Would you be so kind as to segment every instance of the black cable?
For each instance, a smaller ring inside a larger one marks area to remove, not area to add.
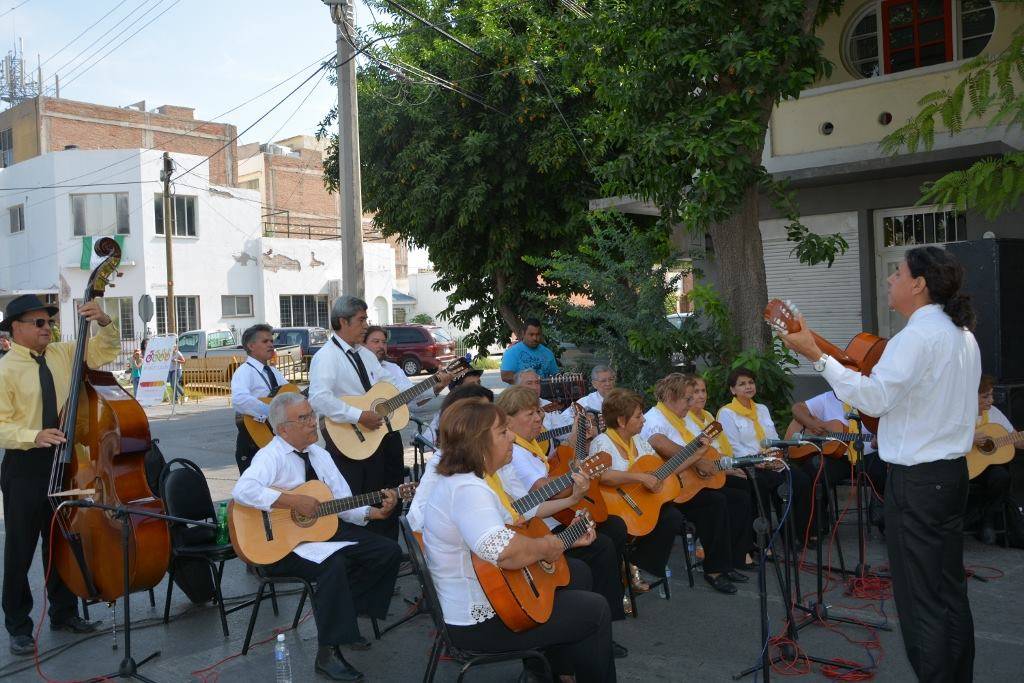
[[[99,19],[77,35],[70,41],[41,63],[39,67],[44,66],[51,60],[75,42],[104,19],[116,10],[128,0],[122,0]]]
[[[15,10],[21,7],[29,2],[29,0],[23,0],[22,2],[12,7],[6,11],[0,14],[0,18],[6,16]]]
[[[425,25],[441,35],[450,41],[456,44],[477,57],[482,59],[483,55],[479,52],[448,32],[412,11],[395,0],[383,0],[384,3],[395,7],[400,11]]]

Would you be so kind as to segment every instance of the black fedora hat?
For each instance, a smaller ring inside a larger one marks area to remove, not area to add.
[[[9,302],[4,312],[4,317],[0,324],[0,330],[5,331],[10,331],[14,320],[18,319],[22,315],[30,311],[39,310],[46,310],[50,316],[57,314],[58,307],[45,304],[36,294],[26,294],[16,298]]]

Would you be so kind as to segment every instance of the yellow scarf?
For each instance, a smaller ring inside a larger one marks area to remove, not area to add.
[[[684,420],[672,411],[662,402],[658,402],[655,407],[665,418],[674,429],[678,432],[685,442],[691,442],[695,437],[685,424]]]
[[[746,418],[752,422],[754,426],[756,440],[760,443],[765,437],[765,431],[759,421],[758,416],[757,404],[752,402],[749,408],[743,406],[739,399],[734,397],[732,401],[725,406],[739,415]]]
[[[857,458],[857,451],[853,443],[847,444],[848,457],[851,464],[856,464]],[[848,422],[848,429],[851,434],[859,433],[859,426],[857,420],[850,419]],[[849,404],[844,402],[843,407],[844,415],[850,414],[852,408]]]
[[[721,455],[731,456],[733,452],[730,442],[723,431],[712,443]],[[692,411],[689,414],[699,426],[703,429],[707,428],[714,420],[714,416],[710,412],[703,410],[700,415]]]
[[[989,411],[987,410],[980,415],[976,421],[976,426],[981,426],[989,423]]]
[[[500,481],[496,474],[485,474],[484,480],[487,484],[498,497],[502,505],[510,514],[514,523],[518,519],[519,515],[512,506],[511,502]]]
[[[544,463],[547,468],[548,464],[547,449],[540,443],[534,439],[528,441],[519,435],[515,435],[515,443],[534,455],[536,457]]]
[[[629,466],[633,465],[638,456],[636,444],[632,438],[629,439],[628,443],[622,439],[615,428],[608,428],[605,432],[613,442],[626,456]]]

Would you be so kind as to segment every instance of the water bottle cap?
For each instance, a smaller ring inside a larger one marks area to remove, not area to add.
[[[285,634],[281,633],[277,635],[277,642],[284,642],[285,640]]]

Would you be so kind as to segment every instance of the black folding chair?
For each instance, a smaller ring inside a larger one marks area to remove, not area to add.
[[[524,650],[487,653],[460,649],[452,644],[437,594],[428,569],[419,540],[410,527],[406,517],[402,516],[400,520],[401,530],[407,546],[414,573],[418,578],[427,610],[433,619],[436,633],[424,677],[424,683],[433,682],[441,655],[446,651],[451,658],[462,665],[457,681],[461,682],[472,667],[517,660],[533,660],[542,665],[546,680],[551,680],[551,671],[544,654],[537,650]]]

